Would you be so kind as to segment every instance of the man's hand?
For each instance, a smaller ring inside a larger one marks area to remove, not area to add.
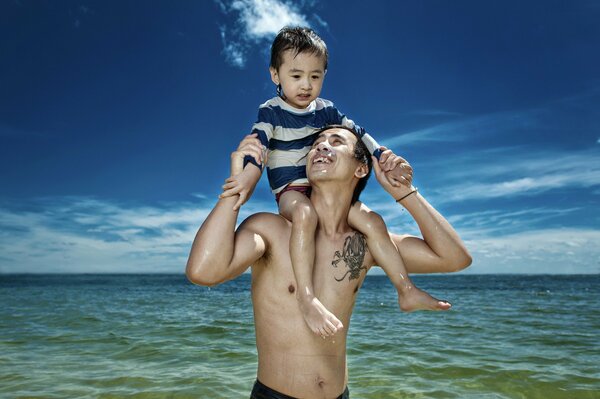
[[[256,134],[252,134],[245,137],[240,143],[236,151],[231,154],[231,174],[222,187],[224,191],[218,198],[225,198],[239,194],[239,198],[232,210],[236,211],[249,199],[261,175],[262,170],[260,170],[253,165],[249,164],[244,168],[244,157],[248,155],[252,156],[256,161],[264,167],[266,160],[266,150],[259,141]]]
[[[381,147],[382,153],[378,162],[378,165],[385,174],[390,183],[395,187],[399,187],[403,185],[409,188],[411,187],[413,174],[413,170],[409,163],[403,158],[395,154],[390,150],[383,146]]]
[[[395,155],[390,151],[391,155],[389,153],[383,163],[385,166],[390,156],[394,156],[392,160],[394,167],[388,171],[384,170],[381,164],[382,162],[373,157],[373,167],[376,178],[383,188],[396,200],[404,196],[412,191],[412,175],[413,171],[412,168],[408,162],[402,158]]]

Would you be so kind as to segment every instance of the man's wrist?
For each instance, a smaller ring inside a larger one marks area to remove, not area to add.
[[[410,190],[407,194],[403,195],[398,198],[394,198],[397,203],[402,203],[400,202],[406,199],[412,195],[418,192],[418,188],[411,186]]]

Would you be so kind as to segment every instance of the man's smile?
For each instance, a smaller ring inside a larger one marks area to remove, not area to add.
[[[322,155],[317,155],[313,160],[313,164],[320,163],[324,163],[328,164],[332,162],[331,158],[325,155],[321,154]]]

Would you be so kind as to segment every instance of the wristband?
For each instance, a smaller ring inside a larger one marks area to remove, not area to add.
[[[418,192],[418,188],[415,187],[412,191],[401,198],[395,201],[398,203],[406,198],[411,195],[417,192]]]

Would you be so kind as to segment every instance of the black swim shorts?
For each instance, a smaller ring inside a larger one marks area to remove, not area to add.
[[[298,399],[293,397],[283,394],[272,389],[261,383],[260,381],[256,380],[251,395],[250,399]],[[344,391],[337,399],[348,399],[350,398],[347,386]]]

